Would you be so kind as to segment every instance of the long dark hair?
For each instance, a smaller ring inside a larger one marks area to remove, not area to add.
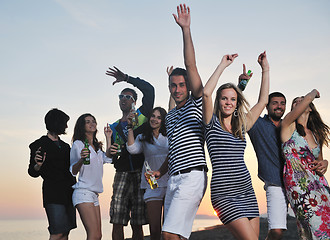
[[[324,123],[321,117],[314,104],[312,102],[308,105],[311,109],[311,113],[310,111],[307,123],[307,128],[310,129],[318,141],[321,147],[322,147],[324,143],[326,146],[329,146],[329,140],[330,130],[329,126]],[[295,120],[297,132],[302,136],[306,136],[306,133],[303,126],[302,125],[298,123],[297,119]],[[300,97],[296,97],[292,102],[292,107],[294,103]]]
[[[87,113],[82,115],[78,118],[74,128],[74,133],[72,138],[72,142],[74,142],[76,140],[80,140],[83,142],[84,142],[86,138],[85,123],[86,125],[85,118],[89,116],[93,118],[96,121],[95,117],[89,113]],[[97,130],[96,130],[93,136],[93,143],[96,153],[100,148],[102,151],[102,143],[98,141],[97,137],[96,139]]]
[[[236,107],[237,117],[233,115],[232,118],[231,122],[232,132],[233,136],[241,139],[244,140],[244,134],[246,131],[246,114],[250,114],[249,108],[249,104],[240,90],[234,84],[230,83],[225,83],[219,87],[216,93],[216,98],[214,104],[214,113],[218,118],[223,129],[228,130],[223,122],[223,117],[221,113],[219,104],[222,90],[227,89],[234,89],[237,94],[237,105]]]
[[[145,129],[142,134],[142,141],[145,141],[151,144],[155,143],[154,142],[153,137],[153,130],[151,127],[150,123],[150,119],[152,115],[156,110],[160,112],[161,120],[161,125],[159,131],[163,136],[167,136],[166,131],[165,122],[165,118],[167,113],[165,109],[161,107],[155,107],[151,112],[149,115],[148,119],[148,123]]]

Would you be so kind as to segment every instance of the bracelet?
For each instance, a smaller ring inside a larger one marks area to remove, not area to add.
[[[264,70],[266,71],[262,71],[262,73],[271,71],[269,70]]]
[[[127,129],[132,129],[133,127],[133,125],[132,124],[128,124],[127,127]]]
[[[128,73],[127,75],[126,73],[125,81],[127,82],[129,79]]]

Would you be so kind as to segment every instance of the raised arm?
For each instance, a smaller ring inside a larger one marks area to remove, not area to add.
[[[151,111],[153,108],[154,103],[155,95],[154,87],[148,82],[142,79],[129,76],[129,75],[122,72],[116,67],[115,66],[111,69],[110,66],[108,71],[106,71],[106,75],[113,77],[117,79],[113,82],[113,85],[120,82],[126,82],[131,84],[139,89],[143,94],[142,102],[142,106],[139,109],[143,115],[148,116]]]
[[[117,83],[126,81],[127,83],[128,79],[128,75],[123,73],[123,72],[120,71],[117,67],[113,66],[113,68],[107,68],[110,69],[106,71],[106,75],[114,77],[116,80],[112,83],[113,85]]]
[[[319,92],[315,89],[314,88],[311,92],[306,95],[305,96],[301,102],[297,104],[297,106],[293,108],[291,112],[288,113],[282,121],[281,124],[281,142],[285,142],[290,138],[292,134],[295,129],[295,121],[306,109],[309,105],[315,98],[319,98],[320,96]]]
[[[268,102],[269,88],[269,65],[266,54],[266,51],[265,51],[259,55],[257,60],[261,67],[262,71],[262,76],[260,90],[259,94],[258,101],[251,109],[249,114],[247,116],[247,131],[252,128],[252,127],[266,106]]]
[[[181,27],[183,35],[184,53],[184,59],[185,65],[187,72],[190,88],[193,96],[197,98],[202,96],[203,85],[197,69],[194,48],[191,35],[190,26],[191,19],[190,16],[190,8],[185,5],[180,4],[177,8],[177,15],[173,14],[173,16],[177,24]]]
[[[210,122],[213,114],[212,94],[218,82],[219,78],[223,72],[225,68],[229,66],[234,60],[239,55],[237,54],[234,54],[230,55],[224,55],[220,63],[217,67],[216,69],[209,79],[204,87],[203,92],[203,121],[207,124]]]
[[[168,111],[169,111],[175,107],[176,105],[175,101],[172,96],[171,93],[169,99]],[[166,71],[168,75],[168,77],[169,77],[173,70],[173,66],[169,67],[167,67]]]
[[[112,133],[113,133],[111,129],[109,124],[108,123],[106,127],[104,127],[104,132],[106,139],[106,150],[105,152],[107,157],[112,158],[111,153],[111,141]]]

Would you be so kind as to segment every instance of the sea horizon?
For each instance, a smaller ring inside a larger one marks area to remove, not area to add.
[[[49,235],[48,228],[48,222],[46,217],[44,218],[23,218],[0,219],[0,240],[41,240],[48,239]],[[203,215],[196,215],[194,222],[192,231],[198,231],[203,230],[206,228],[222,224],[219,219],[215,216]],[[77,228],[71,231],[69,237],[70,240],[78,240],[85,239],[86,235],[85,230],[80,219],[77,214]],[[111,239],[112,229],[112,225],[109,221],[109,217],[102,217],[102,234],[104,239]],[[132,238],[132,232],[129,225],[124,228],[125,238]],[[149,229],[149,225],[143,225],[144,236],[150,235]]]

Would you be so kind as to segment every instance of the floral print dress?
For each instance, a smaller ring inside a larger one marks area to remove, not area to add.
[[[310,163],[317,159],[320,152],[320,148],[319,145],[313,149],[310,149],[306,140],[295,130],[290,139],[282,145],[284,155],[286,162],[284,168],[284,172],[283,176],[286,193],[288,199],[297,219],[298,231],[301,239],[330,239],[330,188],[324,176],[320,177],[315,172],[311,170],[312,165]]]

